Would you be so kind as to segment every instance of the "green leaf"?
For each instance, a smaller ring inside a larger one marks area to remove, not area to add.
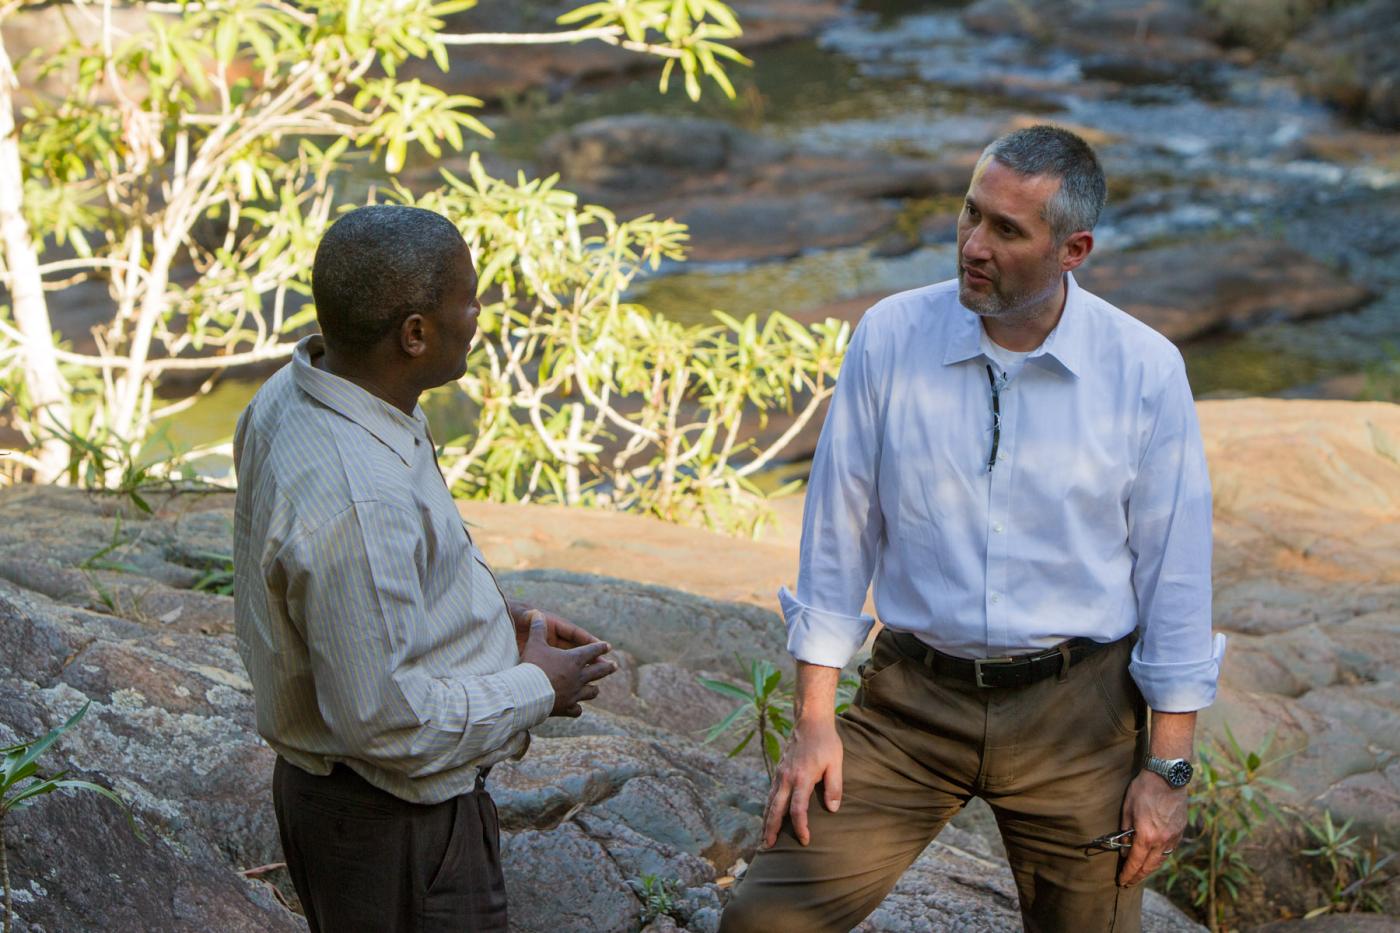
[[[742,689],[726,682],[704,678],[697,678],[701,684],[712,691],[726,695],[747,703],[753,699],[751,695]]]
[[[732,711],[726,718],[709,729],[704,742],[708,744],[729,731],[744,713],[748,712],[748,708],[741,706]]]
[[[237,50],[238,40],[238,21],[235,16],[227,15],[221,19],[215,31],[215,51],[218,62],[226,67],[231,63]]]
[[[62,725],[52,730],[32,745],[22,754],[12,760],[8,756],[0,773],[0,786],[9,787],[13,779],[13,775],[37,760],[60,736],[82,719],[92,702],[88,701]]]
[[[777,736],[772,733],[766,733],[764,737],[765,743],[765,749],[768,759],[776,765],[781,759],[781,744]]]

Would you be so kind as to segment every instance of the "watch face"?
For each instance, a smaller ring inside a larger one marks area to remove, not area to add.
[[[1193,772],[1192,765],[1184,759],[1174,762],[1169,768],[1166,776],[1169,784],[1173,787],[1178,788],[1185,786],[1191,779]]]

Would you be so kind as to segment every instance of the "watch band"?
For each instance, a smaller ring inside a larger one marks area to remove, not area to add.
[[[1186,786],[1190,781],[1194,773],[1193,766],[1185,759],[1181,758],[1165,759],[1151,756],[1146,760],[1145,769],[1157,774],[1172,787],[1178,789]]]

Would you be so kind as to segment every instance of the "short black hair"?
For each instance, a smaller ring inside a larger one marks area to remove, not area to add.
[[[319,242],[312,269],[312,288],[318,322],[326,342],[338,350],[362,352],[371,348],[400,326],[409,315],[434,313],[439,307],[468,249],[458,229],[446,217],[425,209],[400,205],[370,205],[348,212],[335,221]]]
[[[1046,204],[1045,217],[1056,242],[1062,242],[1073,232],[1093,230],[1106,201],[1106,184],[1103,170],[1091,146],[1077,134],[1060,127],[1042,124],[1023,128],[998,138],[985,149],[979,161],[979,166],[991,157],[1021,176],[1047,175],[1060,179],[1062,185]]]

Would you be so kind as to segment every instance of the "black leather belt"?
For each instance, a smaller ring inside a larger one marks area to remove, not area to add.
[[[1074,638],[1041,652],[1016,656],[981,659],[958,658],[929,647],[912,634],[887,629],[897,650],[906,657],[919,662],[938,676],[950,678],[985,688],[1021,687],[1055,676],[1066,674],[1072,665],[1111,645],[1083,637]]]

